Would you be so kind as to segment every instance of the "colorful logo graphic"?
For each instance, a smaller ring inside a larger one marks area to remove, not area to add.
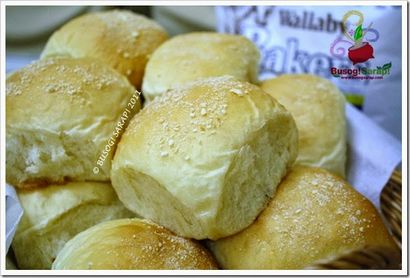
[[[364,18],[363,13],[353,10],[346,13],[342,19],[343,29],[343,34],[345,38],[340,36],[331,44],[330,52],[333,56],[340,57],[340,58],[346,55],[346,47],[337,47],[337,45],[343,43],[348,45],[348,58],[352,61],[353,65],[365,62],[374,57],[374,49],[370,43],[375,42],[379,39],[379,35],[378,31],[371,27],[373,23],[371,23],[366,27],[363,26]],[[358,18],[357,22],[353,24],[349,22],[349,18],[354,16]],[[373,36],[369,37],[370,33]]]
[[[341,59],[346,59],[346,56],[352,63],[354,67],[350,68],[346,67],[339,68],[335,67],[330,68],[330,72],[333,76],[333,77],[345,79],[359,79],[363,80],[368,79],[383,79],[384,75],[389,75],[392,66],[391,62],[371,68],[368,62],[371,59],[375,58],[374,49],[371,43],[376,42],[379,38],[379,33],[376,29],[372,28],[373,22],[366,26],[364,24],[364,17],[362,13],[355,10],[351,10],[345,14],[342,20],[342,32],[331,45],[330,49],[330,53],[333,57]],[[349,20],[352,17],[357,18],[357,21],[353,23]]]
[[[361,22],[360,23],[355,29],[354,34],[352,39],[354,40],[354,46],[350,47],[348,50],[348,55],[349,59],[353,62],[353,64],[365,62],[371,58],[374,58],[373,53],[373,47],[368,43],[370,42],[364,42],[363,40],[365,33],[363,32],[363,28]],[[351,35],[348,33],[344,35],[346,36]],[[370,24],[370,28],[371,26],[373,24]],[[367,27],[367,33],[368,31],[369,27],[368,29]]]

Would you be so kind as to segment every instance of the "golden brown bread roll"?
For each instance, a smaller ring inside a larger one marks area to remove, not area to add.
[[[12,243],[12,247],[15,254],[19,269],[50,269],[52,264],[58,253],[63,247],[65,243],[78,233],[98,223],[114,219],[130,217],[134,217],[135,214],[126,209],[118,199],[112,187],[109,183],[88,182],[77,182],[64,185],[52,185],[42,188],[28,190],[24,189],[18,190],[18,196],[24,211],[23,217],[19,225]]]
[[[292,75],[283,75],[276,78],[264,81],[261,86],[263,90],[270,94],[289,110],[294,118],[299,132],[299,152],[296,163],[308,166],[324,168],[343,177],[345,176],[346,156],[346,131],[345,108],[345,99],[342,93],[329,81],[323,78],[317,76],[302,74],[294,74]]]
[[[118,146],[113,163],[111,174],[113,185],[121,201],[131,210],[168,228],[181,236],[199,239],[209,238],[216,239],[233,234],[250,225],[272,196],[278,183],[293,163],[297,153],[297,131],[293,119],[287,111],[271,97],[254,85],[225,76],[198,80],[170,91],[150,103],[132,119]]]
[[[308,266],[319,260],[323,260],[344,254],[346,252],[362,248],[367,245],[374,246],[383,246],[391,248],[396,248],[378,213],[372,204],[342,179],[323,169],[298,166],[290,171],[278,187],[277,192],[267,208],[261,213],[253,224],[238,234],[209,243],[211,249],[221,267],[227,269],[300,269]]]
[[[130,11],[122,10],[110,11],[91,13],[80,16],[70,21],[54,33],[49,39],[41,56],[42,58],[59,55],[64,55],[76,58],[87,57],[95,58],[114,68],[127,77],[134,86],[139,89],[141,85],[145,66],[152,52],[167,39],[168,35],[160,25],[144,16],[135,14]]]
[[[50,183],[61,183],[67,180],[76,181],[90,180],[99,181],[108,181],[110,172],[112,155],[121,130],[115,135],[117,123],[121,123],[124,129],[129,120],[140,108],[139,99],[133,108],[127,105],[134,94],[134,89],[125,77],[109,67],[96,60],[87,59],[59,58],[53,58],[35,62],[12,74],[6,79],[6,178],[9,183],[18,187],[33,187]],[[124,114],[126,108],[128,112],[125,118]]]
[[[91,228],[79,234],[67,243],[58,255],[56,260],[53,264],[53,269],[106,269],[117,270],[150,269],[154,270],[165,269],[217,269],[217,265],[212,257],[204,247],[194,241],[177,236],[166,229],[147,220],[131,219],[121,219],[102,223]]]
[[[243,36],[226,34],[221,34],[210,32],[198,32],[185,34],[174,37],[159,47],[153,54],[147,65],[143,83],[143,94],[147,100],[152,100],[174,86],[183,84],[200,78],[230,75],[240,80],[256,83],[258,79],[258,66],[260,55],[256,46],[249,40]]]

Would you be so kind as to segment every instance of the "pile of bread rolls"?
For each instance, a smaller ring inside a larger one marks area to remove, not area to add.
[[[396,248],[376,209],[344,180],[346,157],[346,122],[344,112],[344,97],[332,83],[319,77],[307,75],[287,75],[262,82],[258,81],[259,50],[245,37],[207,32],[186,34],[169,39],[164,29],[150,19],[125,11],[109,11],[83,15],[70,21],[51,36],[39,60],[8,76],[6,104],[6,181],[16,187],[24,213],[12,245],[18,268],[23,269],[299,269],[368,245]],[[140,88],[145,101],[142,106]]]

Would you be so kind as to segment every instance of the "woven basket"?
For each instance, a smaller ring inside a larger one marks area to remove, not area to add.
[[[395,171],[381,193],[381,209],[394,239],[400,250],[396,249],[390,249],[385,247],[369,246],[362,249],[351,252],[329,261],[324,262],[320,262],[307,268],[308,269],[401,269],[401,245],[402,231],[401,227],[402,219],[402,181],[400,172]]]

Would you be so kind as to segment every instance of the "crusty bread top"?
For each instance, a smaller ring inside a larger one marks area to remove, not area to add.
[[[96,60],[86,58],[78,59],[58,57],[37,61],[10,75],[6,82],[6,112],[7,116],[6,121],[7,128],[16,128],[30,130],[46,130],[50,132],[67,134],[72,136],[81,134],[92,137],[95,141],[103,139],[107,140],[109,135],[113,132],[116,121],[127,106],[127,102],[134,93],[134,89],[127,79],[109,67]],[[135,108],[135,112],[139,110],[139,103]]]
[[[230,75],[240,80],[253,83],[257,83],[258,79],[258,66],[260,55],[258,49],[250,40],[243,36],[227,34],[221,34],[213,32],[196,32],[176,36],[162,44],[153,54],[147,65],[143,83],[143,93],[149,101],[163,93],[168,89],[200,78],[211,77],[216,77],[224,75]]]
[[[191,240],[176,236],[166,229],[147,220],[133,219],[121,219],[102,223],[91,228],[79,234],[67,243],[56,259],[53,265],[53,269],[116,269],[120,270],[133,269],[216,269],[217,266],[212,256],[208,253],[204,247]]]
[[[295,166],[288,174],[278,187],[276,194],[268,206],[259,216],[253,224],[238,234],[210,243],[212,249],[221,267],[237,269],[298,269],[308,266],[319,260],[325,260],[353,250],[360,249],[367,245],[388,247],[395,248],[395,244],[384,225],[380,216],[374,206],[345,181],[341,178],[323,169]]]
[[[324,168],[343,177],[345,176],[346,153],[346,131],[345,108],[345,99],[343,95],[332,82],[323,78],[317,76],[306,74],[295,74],[291,75],[282,75],[278,77],[264,81],[260,87],[280,102],[291,113],[294,118],[299,131],[299,151],[297,163],[303,165]]]
[[[121,73],[127,76],[131,83],[140,89],[145,65],[151,53],[169,37],[160,25],[144,16],[136,14],[130,11],[122,10],[113,10],[86,14],[78,17],[70,21],[52,35],[49,40],[42,54],[42,58],[57,55],[65,55],[77,58],[82,57],[91,57],[99,59],[106,64],[116,69]]]

